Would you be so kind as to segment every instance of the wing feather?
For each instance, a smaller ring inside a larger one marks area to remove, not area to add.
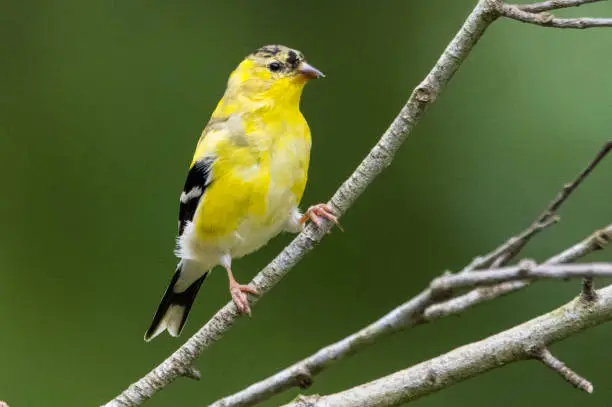
[[[211,181],[211,170],[214,159],[210,157],[208,157],[195,161],[191,167],[187,176],[183,191],[180,197],[179,220],[179,236],[182,235],[185,228],[190,221],[192,221],[200,201]]]

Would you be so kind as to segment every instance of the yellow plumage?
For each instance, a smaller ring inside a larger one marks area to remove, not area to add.
[[[264,46],[244,59],[229,77],[226,92],[214,111],[197,144],[181,200],[177,254],[182,259],[144,339],[149,340],[167,328],[173,336],[180,333],[194,298],[207,272],[216,265],[222,265],[228,272],[231,296],[241,312],[250,312],[245,292],[255,293],[253,289],[237,284],[231,271],[231,259],[241,257],[259,248],[282,231],[299,232],[307,217],[318,223],[318,215],[336,221],[326,205],[315,206],[303,217],[298,208],[306,185],[311,145],[310,130],[299,108],[301,95],[306,81],[323,75],[307,63],[300,52],[280,45]]]
[[[212,166],[213,184],[207,189],[197,216],[194,220],[198,237],[203,240],[232,238],[231,233],[239,226],[239,222],[249,222],[254,227],[267,227],[288,216],[290,209],[299,204],[306,184],[310,150],[310,130],[299,108],[299,100],[305,82],[302,78],[271,80],[271,74],[265,67],[261,69],[252,60],[245,60],[231,75],[226,93],[219,103],[212,116],[212,130],[205,129],[199,142],[192,163],[212,154],[218,158]],[[214,126],[215,120],[224,120],[223,125]]]

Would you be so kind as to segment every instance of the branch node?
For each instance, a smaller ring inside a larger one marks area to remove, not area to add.
[[[195,368],[191,366],[187,366],[185,367],[181,367],[179,370],[179,374],[184,377],[198,381],[201,379],[201,373]]]
[[[489,17],[490,21],[492,21],[501,15],[501,10],[504,3],[502,0],[488,0],[487,5],[487,16]]]
[[[598,297],[597,293],[594,288],[593,277],[584,277],[582,284],[581,299],[586,302],[589,303],[596,301]]]
[[[601,250],[603,249],[609,244],[612,239],[612,233],[608,232],[604,230],[597,230],[599,231],[595,232],[593,242],[594,250]]]
[[[547,348],[542,348],[533,356],[538,360],[548,367],[555,371],[569,383],[575,387],[590,394],[593,392],[593,385],[586,379],[582,377],[569,368],[561,361],[554,356],[552,354]]]
[[[441,276],[436,278],[431,282],[430,286],[431,292],[431,296],[436,299],[442,299],[448,297],[451,292],[452,288],[448,281],[450,280],[447,278],[453,275],[450,271],[445,271]]]
[[[542,347],[539,345],[533,344],[527,344],[524,349],[527,354],[528,355],[532,358],[537,359],[539,360],[542,352]]]
[[[550,24],[554,18],[553,14],[549,12],[543,12],[536,14],[536,19],[542,24]],[[571,186],[570,184],[566,184],[565,188],[569,189]]]
[[[302,366],[296,370],[295,375],[295,382],[298,387],[302,389],[306,389],[313,385],[314,380],[309,370],[306,367]]]
[[[429,86],[421,84],[415,90],[414,92],[416,100],[422,103],[430,103],[434,101],[435,100],[435,96],[434,92]]]
[[[538,227],[543,229],[548,227],[559,222],[561,218],[558,214],[554,213],[550,213],[545,220],[542,221],[538,223]]]
[[[518,272],[519,276],[525,276],[529,274],[531,272],[538,266],[536,262],[534,260],[530,259],[525,259],[520,261],[519,266],[519,270]]]
[[[427,371],[427,380],[431,385],[435,385],[438,381],[438,375],[436,371],[432,368],[429,368]]]

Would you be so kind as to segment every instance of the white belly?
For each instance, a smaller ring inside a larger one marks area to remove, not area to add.
[[[290,217],[296,212],[295,200],[289,191],[278,192],[274,194],[268,194],[268,212],[265,218],[255,217],[243,219],[236,229],[227,236],[217,239],[214,243],[200,241],[192,223],[187,224],[183,234],[179,239],[176,253],[179,258],[194,260],[202,264],[209,269],[220,263],[221,257],[228,254],[233,258],[240,258],[253,252],[265,245],[268,241],[276,236],[286,228]]]
[[[257,250],[266,244],[271,239],[278,235],[284,228],[286,222],[280,222],[264,227],[245,220],[240,226],[236,232],[236,238],[231,246],[228,250],[232,258],[239,258],[249,254]]]

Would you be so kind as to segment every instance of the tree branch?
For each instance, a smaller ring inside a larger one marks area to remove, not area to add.
[[[457,70],[490,23],[496,18],[497,14],[488,0],[480,0],[478,4],[427,76],[415,89],[405,105],[378,142],[349,178],[343,184],[331,199],[330,203],[339,215],[343,214],[363,192],[367,187],[392,161],[394,156],[413,128],[421,119],[428,105],[433,103]],[[229,330],[239,316],[233,303],[230,302],[222,308],[195,334],[183,345],[162,363],[106,404],[107,407],[127,407],[138,406],[179,377],[186,367],[190,367],[203,350],[207,348]],[[326,221],[320,229],[310,225],[301,233],[267,266],[249,284],[262,295],[266,293],[284,277],[323,237],[330,230],[330,224]],[[258,300],[251,298],[251,305]]]
[[[541,352],[537,355],[538,350],[543,349],[553,343],[571,336],[588,328],[612,320],[612,285],[598,291],[598,300],[587,304],[578,298],[553,311],[508,330],[478,342],[463,346],[443,355],[384,377],[338,393],[326,396],[302,397],[283,407],[347,407],[351,406],[370,407],[395,406],[409,402],[477,375],[514,362],[536,358],[555,370],[574,385],[579,381],[575,378],[570,378],[574,373],[557,360]],[[581,385],[588,391],[586,379]]]

